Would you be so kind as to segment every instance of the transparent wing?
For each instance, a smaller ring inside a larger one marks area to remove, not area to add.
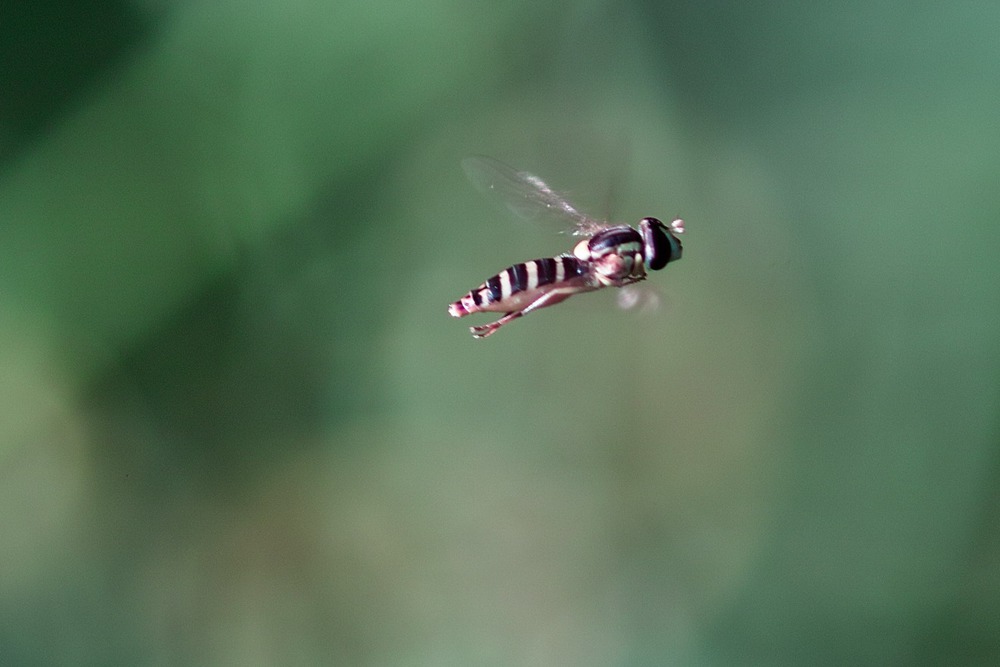
[[[655,289],[648,285],[638,286],[637,284],[624,287],[617,291],[616,296],[617,305],[620,309],[645,314],[655,312],[660,309],[661,301],[660,296]]]
[[[546,219],[553,220],[566,227],[574,234],[589,236],[609,226],[581,213],[539,178],[527,172],[521,172],[495,159],[483,156],[474,156],[462,160],[462,166],[468,178],[478,190],[497,200],[517,216],[530,221]]]

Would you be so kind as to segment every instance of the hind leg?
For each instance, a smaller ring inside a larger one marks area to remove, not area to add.
[[[558,304],[581,290],[568,288],[563,290],[554,290],[543,295],[521,310],[513,311],[507,313],[497,321],[485,325],[469,327],[473,337],[479,339],[487,337],[506,324],[534,310]]]

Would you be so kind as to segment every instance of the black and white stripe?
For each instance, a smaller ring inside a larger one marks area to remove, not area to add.
[[[510,277],[511,293],[513,294],[530,289],[529,285],[527,263],[519,263],[509,268],[506,272]]]
[[[596,235],[589,241],[588,248],[593,258],[599,258],[611,253],[620,254],[635,254],[642,250],[642,237],[636,230],[626,225],[622,225],[610,228]]]
[[[535,287],[547,285],[552,283],[555,277],[555,265],[558,260],[555,258],[544,258],[530,262],[534,269],[535,277]]]
[[[493,276],[470,293],[474,304],[478,306],[495,303],[516,294],[583,275],[587,270],[586,265],[575,257],[566,255],[553,258],[541,258],[514,265]]]

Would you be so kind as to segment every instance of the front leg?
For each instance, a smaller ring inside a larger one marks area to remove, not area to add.
[[[520,310],[508,312],[497,321],[485,325],[469,327],[474,338],[479,339],[487,337],[504,325],[534,310],[558,304],[581,290],[577,287],[572,288],[564,288],[551,291],[541,296],[524,308]]]

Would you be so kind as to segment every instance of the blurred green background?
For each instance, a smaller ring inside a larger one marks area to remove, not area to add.
[[[294,0],[284,2],[77,1],[2,4],[0,35],[0,660],[3,665],[984,665],[1000,663],[1000,83],[1000,4],[981,2],[525,2]],[[612,294],[588,295],[522,320],[481,342],[445,306],[509,263],[568,250],[571,240],[511,219],[464,181],[460,158],[484,153],[539,174],[597,214],[611,208],[619,219],[685,217],[685,258],[651,280],[662,306],[651,315],[617,311]]]

